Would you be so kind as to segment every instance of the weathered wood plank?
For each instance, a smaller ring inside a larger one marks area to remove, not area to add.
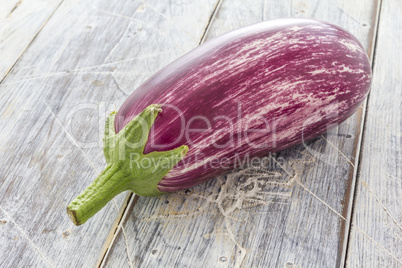
[[[359,172],[357,193],[347,261],[348,267],[402,267],[402,135],[402,92],[401,69],[402,53],[402,23],[400,16],[402,9],[400,1],[394,0],[381,1],[382,3],[374,63],[374,77],[368,104]]]
[[[1,57],[0,66],[0,81],[1,81],[25,50],[57,8],[62,0],[47,1],[29,0],[25,1],[2,1],[0,4],[0,53]]]
[[[320,267],[340,267],[344,265],[348,237],[355,176],[355,166],[359,143],[363,109],[359,111],[344,123],[331,130],[323,137],[267,158],[267,166],[260,168],[237,171],[186,191],[157,198],[140,198],[128,211],[124,225],[126,235],[119,233],[105,262],[105,267],[122,266],[128,262],[135,267]],[[206,40],[230,30],[259,21],[281,17],[306,17],[320,19],[342,26],[357,36],[367,50],[371,52],[377,9],[377,1],[356,1],[352,7],[345,1],[255,1],[248,3],[239,0],[223,1],[209,30]]]
[[[44,258],[37,258],[38,254],[43,256],[43,253],[36,246],[33,242],[29,240],[24,231],[20,229],[12,219],[8,215],[4,213],[3,209],[0,206],[0,249],[3,253],[0,262],[0,267],[15,267],[16,261],[20,258],[24,258],[27,260],[25,264],[29,266],[45,267],[48,261]],[[14,254],[18,252],[21,254]]]
[[[94,1],[65,1],[58,9],[0,85],[0,160],[0,219],[6,223],[0,222],[0,258],[2,267],[50,266],[59,267],[90,267],[96,264],[101,249],[116,218],[125,195],[119,196],[82,227],[75,227],[67,217],[66,205],[90,183],[105,165],[101,143],[104,121],[108,112],[121,105],[127,94],[147,77],[172,60],[197,45],[216,1],[198,3],[184,2],[180,5],[156,2],[98,0]],[[18,236],[17,240],[9,239]]]
[[[19,6],[20,2],[19,0],[3,0],[1,4],[0,15],[0,19],[3,19],[9,15],[15,9]]]

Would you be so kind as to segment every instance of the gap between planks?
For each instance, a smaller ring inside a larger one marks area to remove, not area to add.
[[[15,61],[11,66],[0,80],[0,85],[2,85],[4,81],[8,76],[9,74],[13,69],[17,63],[24,54],[28,48],[37,37],[44,27],[49,21],[60,7],[64,0],[61,0],[50,15],[48,17],[40,27],[36,33],[34,35],[30,41]],[[22,2],[22,0],[20,0],[12,10],[10,13],[10,14],[14,12]]]
[[[63,2],[63,0],[61,0],[50,15],[48,17],[39,28],[27,45],[23,50],[18,57],[4,75],[0,80],[0,85],[4,84],[3,83],[15,66],[16,64],[24,54],[28,48],[36,38],[45,26],[53,16],[60,7]],[[6,216],[14,224],[17,229],[21,234],[29,243],[34,249],[36,253],[40,256],[49,267],[55,267],[46,257],[43,253],[33,242],[28,236],[26,233],[17,223],[11,216],[11,215],[0,206],[0,209]],[[9,16],[19,7],[22,2],[22,0],[16,3],[16,4],[10,12],[8,16]],[[10,129],[9,133],[11,131],[11,127]],[[34,94],[31,95],[34,96]]]
[[[367,122],[367,116],[369,107],[368,103],[370,96],[370,91],[364,103],[362,110],[362,122],[360,128],[360,133],[358,139],[356,150],[355,159],[355,163],[353,171],[353,178],[351,188],[350,198],[351,202],[351,207],[347,216],[348,222],[347,231],[341,245],[344,244],[345,252],[342,260],[343,262],[343,266],[346,267],[348,257],[351,233],[352,231],[351,225],[353,222],[353,218],[355,210],[358,191],[358,188],[361,181],[360,177],[360,173],[362,158],[362,154],[361,152],[364,141],[364,135],[365,129]],[[371,45],[368,52],[370,58],[372,73],[372,78],[374,75],[374,69],[376,48],[378,40],[378,33],[381,10],[382,4],[382,0],[377,0],[377,4],[375,12],[374,26],[371,38]]]
[[[106,260],[110,250],[111,245],[113,245],[116,238],[121,229],[123,231],[123,235],[126,236],[123,225],[128,214],[129,209],[131,209],[136,204],[139,197],[132,192],[129,192],[126,197],[121,206],[118,214],[112,226],[105,242],[101,250],[101,253],[96,263],[95,267],[102,267]],[[129,262],[130,267],[133,267],[132,264],[129,253],[128,245],[126,244],[127,255]],[[116,209],[118,209],[116,202],[115,205]],[[124,240],[126,241],[126,237]]]
[[[23,0],[19,0],[11,10],[9,14],[6,16],[8,17],[19,7]]]
[[[133,209],[139,197],[133,193],[129,193],[122,205],[120,209],[119,213],[115,221],[112,226],[107,238],[101,250],[101,253],[96,263],[95,267],[103,267],[106,261],[111,248],[113,245],[116,238],[120,231],[123,230],[123,234],[125,237],[124,229],[123,225],[128,214],[129,209]],[[201,45],[205,40],[207,36],[208,32],[217,13],[220,7],[223,0],[217,0],[217,1],[212,11],[206,26],[205,26],[204,30],[201,35],[198,45]],[[129,266],[133,267],[130,256],[127,243],[126,245],[127,257],[129,262]],[[124,237],[125,243],[127,239]]]
[[[205,40],[211,25],[220,7],[223,0],[217,0],[217,1],[211,14],[207,23],[206,27],[205,27],[198,44],[201,45]]]

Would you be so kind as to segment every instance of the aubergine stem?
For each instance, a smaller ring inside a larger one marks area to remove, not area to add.
[[[79,225],[85,222],[109,202],[116,195],[128,189],[127,181],[123,179],[124,175],[119,164],[112,164],[107,167],[80,195],[71,202],[67,208],[68,215],[75,225]]]
[[[160,181],[186,154],[188,150],[188,146],[184,145],[169,151],[154,152],[144,155],[143,152],[148,139],[149,132],[156,117],[161,110],[161,105],[154,104],[149,106],[142,112],[127,124],[120,132],[116,134],[114,128],[115,112],[111,113],[106,121],[104,144],[104,153],[108,166],[85,190],[68,205],[67,212],[74,224],[81,225],[94,215],[110,201],[114,197],[123,191],[130,190],[139,195],[146,196],[157,196],[164,193],[158,190],[157,185]]]

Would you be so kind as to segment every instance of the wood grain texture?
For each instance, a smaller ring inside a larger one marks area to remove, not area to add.
[[[18,0],[3,0],[1,4],[0,15],[0,19],[4,19],[5,18],[20,5],[20,1]]]
[[[32,0],[20,1],[9,0],[0,2],[0,53],[1,57],[0,66],[0,81],[1,81],[29,45],[57,8],[62,0],[46,1]]]
[[[124,224],[126,235],[118,234],[106,259],[105,267],[120,267],[129,264],[133,267],[340,267],[344,265],[349,229],[356,169],[355,165],[360,141],[363,107],[355,115],[320,138],[268,157],[266,166],[237,171],[186,191],[157,198],[140,198],[128,211]],[[222,1],[215,18],[211,23],[206,40],[230,30],[263,20],[290,16],[315,18],[333,23],[347,29],[361,41],[366,50],[372,52],[372,42],[376,21],[377,1],[356,1],[352,7],[347,1],[255,1],[248,5],[239,0]]]
[[[348,267],[402,267],[402,138],[402,85],[401,76],[402,70],[401,66],[402,56],[402,23],[400,19],[402,8],[400,1],[394,0],[387,0],[382,3],[379,25],[374,65],[374,77],[370,94],[362,147],[361,164],[359,169],[358,186],[356,202],[347,261]]]
[[[120,105],[128,93],[152,73],[198,44],[216,1],[175,5],[138,1],[127,2],[98,0],[100,1],[64,1],[0,85],[0,165],[0,267],[45,267],[90,267],[95,265],[104,243],[119,213],[120,205],[125,197],[125,193],[119,196],[82,227],[75,227],[68,218],[66,212],[66,205],[86,187],[105,166],[102,149],[103,128],[106,115]]]

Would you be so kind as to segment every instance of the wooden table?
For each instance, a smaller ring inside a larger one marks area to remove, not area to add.
[[[92,1],[58,0],[4,0],[0,5],[0,267],[335,267],[402,267],[402,79],[402,5],[400,0],[264,0],[143,1],[99,0]],[[67,204],[96,177],[105,166],[102,149],[103,122],[109,112],[118,108],[129,94],[146,79],[162,67],[205,41],[230,30],[257,22],[280,17],[304,17],[324,20],[347,29],[359,39],[370,56],[374,74],[371,92],[367,100],[352,117],[326,134],[308,143],[270,156],[273,161],[283,161],[283,167],[272,166],[251,174],[246,170],[234,172],[188,190],[155,198],[138,197],[127,192],[118,196],[83,226],[77,227],[69,220],[65,210]]]

